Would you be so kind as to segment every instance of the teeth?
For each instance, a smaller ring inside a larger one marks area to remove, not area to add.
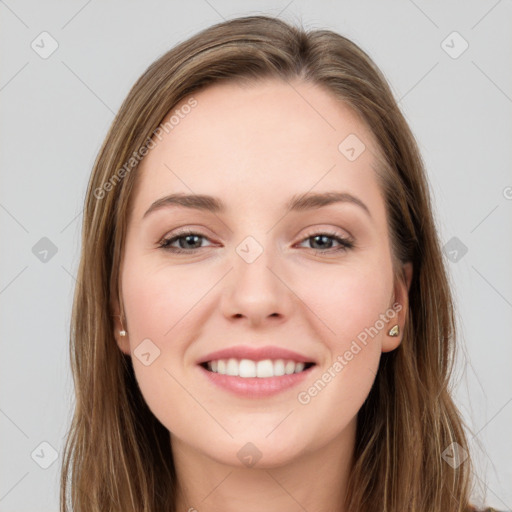
[[[238,362],[234,359],[229,359],[227,363],[226,369],[226,373],[227,375],[236,376],[239,374]]]
[[[305,369],[305,364],[301,362],[295,362],[290,360],[286,361],[282,359],[274,360],[267,359],[256,362],[248,359],[239,360],[232,358],[226,359],[211,361],[207,364],[209,370],[216,373],[233,376],[239,376],[243,378],[249,378],[253,377],[264,378],[287,375],[301,372]]]
[[[257,366],[255,362],[247,359],[244,359],[239,362],[238,367],[238,375],[244,377],[244,378],[255,377],[257,376]]]
[[[275,360],[273,364],[273,372],[274,376],[281,376],[285,374],[285,362],[282,360]]]
[[[287,361],[285,367],[285,372],[287,375],[292,374],[295,372],[295,363],[292,361]]]
[[[299,373],[299,372],[303,371],[305,366],[304,363],[300,362],[301,363],[296,363],[295,368],[295,373]]]
[[[260,378],[264,378],[273,377],[274,375],[273,362],[270,360],[261,360],[256,363],[256,376]]]

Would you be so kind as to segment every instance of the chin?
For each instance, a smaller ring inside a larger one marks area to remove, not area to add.
[[[283,466],[292,462],[304,453],[304,447],[300,446],[296,440],[289,436],[277,437],[271,440],[272,434],[266,439],[264,433],[253,436],[248,433],[244,435],[238,435],[233,432],[234,438],[212,439],[210,444],[206,447],[197,447],[198,451],[211,458],[221,464],[242,468],[269,469]],[[302,444],[305,439],[301,439]]]

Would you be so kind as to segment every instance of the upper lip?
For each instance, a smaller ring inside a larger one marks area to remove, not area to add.
[[[268,359],[277,360],[275,359],[292,360],[296,362],[311,363],[316,363],[313,359],[293,351],[275,346],[256,347],[244,346],[235,346],[209,353],[199,360],[197,364],[202,364],[213,360],[228,359],[232,358],[237,359],[248,359],[258,361]]]

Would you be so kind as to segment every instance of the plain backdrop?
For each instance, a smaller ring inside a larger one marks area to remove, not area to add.
[[[82,208],[86,184],[96,155],[117,109],[139,75],[163,52],[207,26],[236,16],[266,13],[311,28],[328,28],[347,36],[368,52],[385,74],[418,141],[428,172],[441,236],[457,302],[461,344],[453,386],[456,399],[471,432],[469,436],[477,468],[475,499],[503,510],[512,509],[512,177],[512,4],[506,0],[463,1],[275,1],[193,0],[186,2],[160,1],[85,1],[49,2],[0,0],[0,103],[1,107],[0,198],[1,255],[0,276],[0,433],[0,512],[58,511],[59,474],[64,438],[71,418],[73,390],[68,351],[69,320],[78,259]]]

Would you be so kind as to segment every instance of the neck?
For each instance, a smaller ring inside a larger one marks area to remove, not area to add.
[[[317,512],[346,512],[343,503],[346,495],[348,478],[351,471],[356,428],[355,418],[342,433],[325,445],[310,452],[300,453],[292,460],[270,467],[257,465],[251,468],[225,464],[183,443],[171,435],[173,456],[176,470],[179,490],[175,509],[180,512],[233,512],[241,510],[245,512],[259,512],[263,510],[270,512],[288,512],[300,510],[313,510]]]

